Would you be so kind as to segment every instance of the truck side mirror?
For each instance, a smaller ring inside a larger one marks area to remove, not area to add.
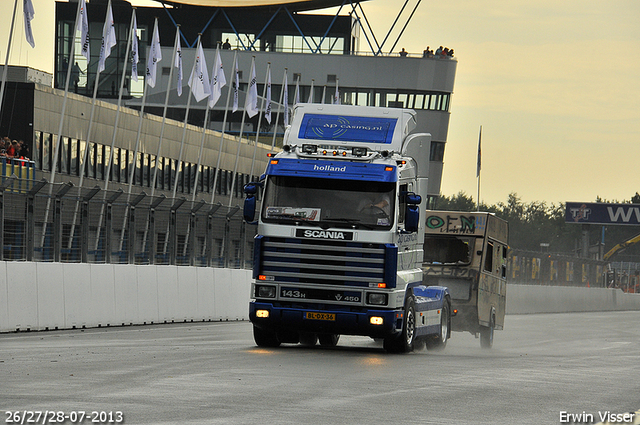
[[[252,182],[245,185],[243,189],[246,196],[245,201],[244,199],[243,217],[246,222],[250,224],[255,224],[256,196],[258,189],[258,184]]]
[[[406,205],[407,203],[405,214],[405,231],[412,233],[417,232],[419,227],[419,208],[418,206],[421,202],[421,196],[410,192],[405,195]]]

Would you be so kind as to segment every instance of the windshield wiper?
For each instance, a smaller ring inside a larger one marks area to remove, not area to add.
[[[361,226],[365,228],[365,229],[372,230],[374,229],[374,227],[370,225],[362,223],[360,219],[340,218],[333,218],[329,219],[325,219],[322,221],[327,222],[342,222],[355,226]]]

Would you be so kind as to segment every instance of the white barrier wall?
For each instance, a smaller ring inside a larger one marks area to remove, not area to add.
[[[192,321],[248,320],[248,307],[251,271],[192,267],[21,262],[0,262],[0,332],[9,332],[19,330],[39,330]]]
[[[575,287],[529,285],[508,284],[506,314],[549,313],[606,311],[625,310],[640,310],[640,294],[633,294],[625,293],[619,289]]]
[[[248,316],[251,271],[247,270],[168,266],[17,262],[0,262],[0,332],[10,332],[18,330],[40,330],[193,321],[246,320]],[[509,284],[507,291],[507,314],[516,314],[626,310],[640,310],[640,294],[626,294],[619,290],[600,288],[584,288]]]

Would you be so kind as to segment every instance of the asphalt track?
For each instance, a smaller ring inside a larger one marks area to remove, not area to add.
[[[378,342],[362,337],[342,337],[336,349],[285,345],[274,350],[255,347],[249,322],[198,323],[4,334],[0,334],[0,410],[3,423],[57,423],[62,416],[71,417],[75,423],[114,423],[143,424],[523,424],[599,423],[601,414],[617,420],[640,408],[640,312],[507,315],[505,330],[496,332],[493,350],[483,350],[473,335],[455,333],[443,353],[420,351],[405,355],[387,355]],[[615,422],[640,424],[640,413],[629,422]],[[62,412],[56,417],[49,412]]]

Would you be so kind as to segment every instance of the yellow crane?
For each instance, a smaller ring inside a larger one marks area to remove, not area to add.
[[[604,253],[603,259],[604,261],[608,261],[611,257],[617,253],[622,251],[628,247],[636,243],[640,242],[640,233],[632,238],[615,246],[605,254]]]

